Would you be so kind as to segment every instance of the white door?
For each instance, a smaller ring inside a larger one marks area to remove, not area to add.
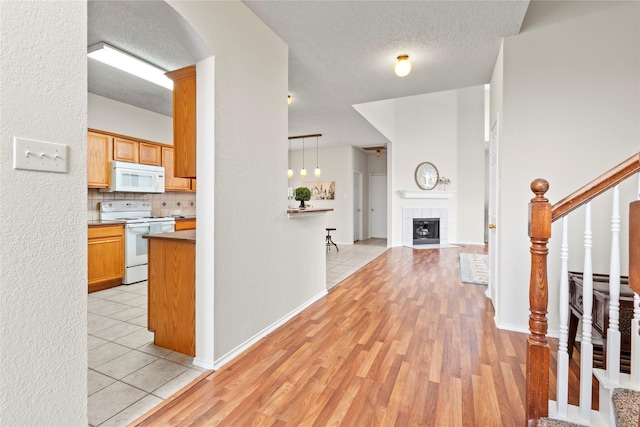
[[[498,151],[499,137],[498,133],[499,125],[499,116],[491,128],[489,150],[490,175],[489,184],[489,205],[488,222],[489,231],[488,235],[489,267],[489,279],[487,292],[487,296],[491,299],[496,313],[498,312],[497,272],[498,270],[498,240],[497,236],[498,216],[499,183],[498,174]]]
[[[354,189],[353,190],[354,196],[353,198],[354,202],[353,223],[354,235],[353,240],[356,241],[362,240],[362,173],[358,171],[354,171],[353,180]]]
[[[371,206],[370,210],[371,238],[387,238],[387,174],[376,174],[370,176],[370,202]]]

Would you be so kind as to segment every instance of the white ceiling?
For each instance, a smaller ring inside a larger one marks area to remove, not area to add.
[[[359,147],[386,144],[387,140],[351,107],[356,104],[485,84],[490,81],[502,38],[519,32],[528,6],[529,0],[470,1],[243,1],[261,19],[289,46],[289,92],[294,99],[289,108],[289,136],[322,133],[321,144],[326,146],[351,145]],[[175,29],[167,27],[154,11],[159,2],[113,1],[88,1],[88,46],[103,41],[134,54],[170,71],[194,63],[201,58],[177,39]],[[89,92],[171,116],[171,95],[169,91],[89,60]],[[405,53],[409,54],[414,69],[407,77],[399,78],[392,72],[396,56]]]

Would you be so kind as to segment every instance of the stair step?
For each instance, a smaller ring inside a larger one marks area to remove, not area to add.
[[[612,399],[616,425],[618,427],[634,427],[638,426],[638,419],[640,411],[640,391],[619,388],[613,390],[611,399]]]
[[[584,426],[577,424],[565,421],[557,420],[549,418],[541,418],[538,422],[538,427],[584,427]]]

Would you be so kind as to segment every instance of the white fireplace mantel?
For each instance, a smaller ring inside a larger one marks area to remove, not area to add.
[[[403,190],[399,191],[403,199],[449,199],[453,197],[454,192],[438,191],[431,191],[425,190],[419,191]]]

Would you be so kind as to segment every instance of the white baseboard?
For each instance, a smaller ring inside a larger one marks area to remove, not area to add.
[[[498,329],[511,331],[523,333],[528,335],[530,332],[527,326],[498,322],[494,317],[494,321],[496,321],[496,326]],[[554,338],[559,338],[559,330],[549,329],[547,332],[547,337]]]
[[[236,347],[218,359],[214,360],[213,369],[218,370],[238,356],[243,352],[263,338],[281,326],[296,315],[318,300],[327,295],[327,290],[324,290],[281,318]]]
[[[199,359],[197,357],[192,361],[193,365],[209,370],[214,370],[214,364],[213,362],[209,360]]]
[[[452,244],[456,245],[475,246],[483,246],[486,244],[483,242],[463,242],[457,241],[459,242],[449,242]]]

